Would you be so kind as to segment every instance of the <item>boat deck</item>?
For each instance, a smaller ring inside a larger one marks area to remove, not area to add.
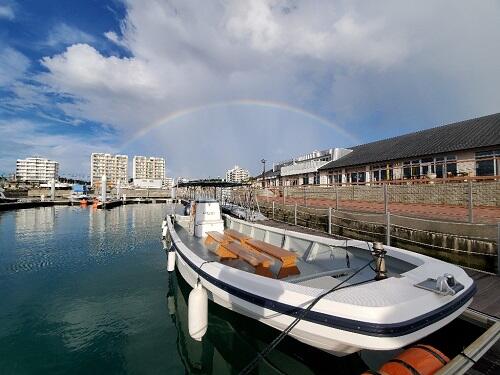
[[[349,277],[360,268],[364,266],[371,259],[371,255],[365,250],[350,246],[334,247],[326,249],[318,250],[312,260],[307,259],[309,255],[306,251],[301,257],[299,253],[296,264],[300,272],[299,274],[286,277],[281,279],[283,281],[314,288],[327,290],[337,285]],[[193,237],[185,227],[177,223],[174,227],[183,243],[193,251],[201,258],[208,261],[216,261],[222,264],[248,272],[253,273],[255,272],[254,268],[242,259],[221,259],[204,244],[204,239]],[[375,273],[371,268],[367,267],[353,277],[346,283],[347,285],[374,280]],[[393,272],[388,272],[388,277],[400,277],[400,273],[407,270],[407,266],[403,265],[401,269],[394,265],[388,268]],[[271,266],[271,270],[274,275],[278,274],[281,264],[280,260],[275,260],[274,264]]]

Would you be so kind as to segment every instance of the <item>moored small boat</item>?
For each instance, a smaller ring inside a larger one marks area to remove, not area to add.
[[[300,320],[288,334],[295,339],[338,356],[346,355],[363,349],[380,350],[399,349],[417,341],[442,327],[460,315],[470,303],[475,292],[473,280],[459,267],[416,253],[394,247],[354,240],[342,240],[305,234],[245,221],[228,216],[221,217],[219,203],[212,200],[199,200],[194,203],[188,215],[173,215],[166,218],[164,233],[171,242],[175,257],[175,264],[183,278],[197,291],[202,287],[210,299],[220,305],[283,331],[300,316]]]

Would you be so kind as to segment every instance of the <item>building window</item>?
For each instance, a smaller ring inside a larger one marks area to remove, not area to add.
[[[308,185],[309,183],[309,178],[308,176],[304,176],[303,179],[303,185]]]
[[[315,173],[314,178],[314,184],[319,185],[320,183],[320,177],[319,173]]]
[[[489,151],[481,151],[475,153],[476,163],[476,176],[494,176],[498,174],[498,167],[499,161],[498,157],[500,157],[500,150],[493,150]]]
[[[435,169],[436,177],[439,178],[443,178],[444,174],[444,157],[436,157],[435,160]]]
[[[457,176],[457,169],[456,156],[446,156],[446,174],[448,177]]]

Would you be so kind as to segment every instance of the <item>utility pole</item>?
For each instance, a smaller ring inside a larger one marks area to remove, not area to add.
[[[265,166],[266,160],[264,159],[262,159],[261,162],[263,165],[262,182],[262,187],[265,188],[265,173],[266,169]]]

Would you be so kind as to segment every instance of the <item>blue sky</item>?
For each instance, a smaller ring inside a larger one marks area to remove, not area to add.
[[[92,151],[145,155],[165,156],[170,176],[204,177],[221,175],[236,163],[258,173],[261,158],[277,161],[317,149],[350,146],[455,121],[498,112],[500,105],[500,3],[496,1],[469,2],[461,1],[422,2],[378,1],[322,1],[312,2],[287,0],[221,1],[170,1],[150,0],[26,1],[0,0],[0,174],[13,172],[16,158],[39,155],[60,161],[62,175],[84,177],[89,174],[89,156]]]

